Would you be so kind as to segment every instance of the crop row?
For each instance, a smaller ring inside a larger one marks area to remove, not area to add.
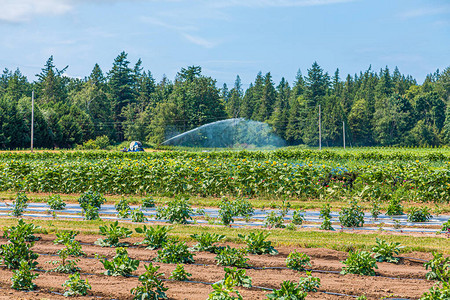
[[[47,192],[78,193],[88,190],[111,194],[149,194],[168,195],[185,194],[205,196],[218,196],[223,195],[256,197],[298,197],[311,198],[323,196],[332,197],[358,196],[366,200],[389,200],[393,198],[404,200],[443,202],[450,202],[450,171],[447,165],[437,168],[428,163],[423,163],[419,161],[375,164],[351,163],[344,167],[333,161],[326,162],[275,160],[225,158],[217,159],[211,158],[171,157],[155,158],[146,156],[141,159],[124,158],[89,160],[77,159],[43,160],[9,159],[0,160],[0,190],[21,190],[33,192]]]
[[[153,159],[168,158],[185,158],[200,159],[204,158],[223,159],[230,159],[235,158],[239,159],[280,160],[294,160],[313,159],[336,160],[364,160],[411,161],[419,160],[432,161],[446,161],[450,160],[450,151],[447,149],[421,149],[399,148],[355,148],[348,150],[336,149],[324,150],[320,151],[307,149],[281,148],[281,149],[270,151],[206,151],[202,152],[182,151],[139,152],[134,153],[103,151],[71,151],[49,152],[0,152],[0,159],[89,159],[113,159],[120,158],[139,159],[150,157]]]

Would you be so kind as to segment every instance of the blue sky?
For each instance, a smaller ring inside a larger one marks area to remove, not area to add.
[[[254,80],[257,72],[271,72],[276,84],[283,77],[292,83],[299,67],[304,75],[315,60],[332,75],[338,67],[343,78],[348,74],[366,70],[370,64],[375,71],[387,65],[393,70],[397,65],[402,73],[413,75],[421,84],[427,73],[450,66],[450,0],[183,0],[0,0],[0,68],[14,69],[18,67],[32,82],[50,55],[54,55],[54,62],[59,69],[68,65],[67,76],[82,77],[89,75],[95,63],[99,63],[105,73],[111,68],[114,58],[122,51],[128,52],[131,64],[142,58],[144,69],[150,70],[158,82],[165,73],[171,81],[182,66],[201,65],[204,74],[217,79],[219,88],[225,82],[231,87],[238,74],[245,87]]]

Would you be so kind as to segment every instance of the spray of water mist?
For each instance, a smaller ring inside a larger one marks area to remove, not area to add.
[[[273,132],[271,127],[266,123],[256,121],[246,120],[242,118],[233,118],[209,123],[170,138],[161,144],[166,145],[192,147],[219,148],[236,147],[252,148],[253,147],[281,147],[285,145],[285,141]]]

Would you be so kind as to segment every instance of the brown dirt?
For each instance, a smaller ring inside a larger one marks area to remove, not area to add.
[[[392,296],[411,299],[417,299],[432,286],[433,282],[424,280],[426,272],[421,262],[404,258],[399,265],[384,263],[378,263],[377,276],[344,275],[324,272],[312,272],[313,276],[319,277],[321,281],[320,292],[310,293],[307,299],[353,299],[352,297],[329,295],[321,292],[328,292],[359,296],[365,294],[368,299],[379,299],[383,297]],[[130,290],[139,284],[137,278],[111,277],[103,274],[104,270],[103,266],[99,260],[94,258],[96,254],[110,258],[116,254],[114,248],[96,246],[91,244],[102,236],[78,236],[77,240],[90,245],[81,245],[88,257],[81,258],[78,264],[82,271],[82,277],[87,279],[92,286],[90,297],[82,297],[78,299],[90,299],[94,296],[109,299],[131,299]],[[347,253],[328,249],[318,249],[310,248],[304,249],[292,247],[277,247],[280,254],[276,256],[264,255],[249,255],[249,263],[255,267],[285,267],[285,259],[290,252],[296,250],[311,255],[312,269],[323,271],[341,271],[343,264],[340,262],[346,258]],[[63,292],[62,284],[68,279],[68,274],[46,273],[40,272],[39,278],[35,279],[38,289],[33,292],[21,292],[10,289],[12,271],[5,268],[0,268],[0,299],[62,299],[63,297],[52,292]],[[200,252],[195,252],[195,265],[185,265],[186,271],[192,274],[191,280],[212,283],[221,280],[224,275],[223,267],[216,265],[215,254]],[[286,269],[247,269],[247,275],[251,276],[253,285],[262,287],[278,289],[282,280],[291,280],[296,281],[305,274]],[[210,285],[202,283],[165,281],[164,285],[170,289],[166,292],[170,299],[206,299],[212,290]],[[54,235],[40,235],[41,239],[35,243],[33,250],[40,254],[38,268],[47,270],[51,268],[47,261],[58,260],[55,254],[62,246],[53,244]],[[156,258],[157,252],[140,247],[129,247],[128,252],[130,257],[143,261]],[[245,299],[265,299],[268,292],[257,288],[248,289],[244,288],[238,288]],[[167,279],[175,268],[175,264],[153,263],[161,267],[159,271],[165,274],[163,278]],[[429,259],[432,255],[421,253],[409,253],[402,256],[424,259]],[[140,265],[134,275],[138,275],[144,272],[144,261]],[[125,241],[133,244],[140,238],[130,238]],[[234,247],[242,247],[242,245],[226,243]],[[0,243],[4,243],[5,239],[0,239]]]

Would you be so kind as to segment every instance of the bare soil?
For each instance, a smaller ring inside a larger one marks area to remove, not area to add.
[[[342,262],[346,257],[348,253],[327,249],[323,249],[287,247],[276,247],[280,254],[275,256],[265,255],[249,255],[249,262],[253,268],[247,269],[247,275],[251,276],[253,285],[266,288],[279,289],[282,281],[287,280],[297,281],[301,277],[306,276],[304,272],[297,272],[286,268],[285,261],[288,254],[295,250],[306,253],[311,257],[313,276],[321,278],[321,286],[318,292],[309,294],[307,299],[355,299],[351,296],[365,295],[369,299],[379,299],[383,297],[393,297],[411,299],[417,299],[432,286],[433,282],[425,280],[426,271],[420,259],[430,259],[432,254],[420,253],[413,253],[403,254],[404,258],[398,265],[386,263],[378,263],[377,276],[343,275],[339,274],[343,266]],[[102,236],[77,236],[87,257],[80,259],[78,265],[81,269],[82,277],[88,280],[92,287],[89,295],[77,299],[92,299],[98,297],[105,299],[133,299],[129,291],[139,284],[137,277],[113,277],[104,275],[104,269],[96,254],[109,259],[115,256],[115,248],[101,247],[92,243]],[[160,267],[160,272],[164,273],[165,286],[169,288],[166,295],[171,299],[206,299],[212,290],[211,284],[222,279],[224,275],[223,267],[216,265],[215,254],[200,252],[195,252],[195,264],[185,265],[186,271],[192,274],[190,280],[196,282],[180,282],[169,280],[170,273],[175,269],[176,265],[153,262]],[[39,276],[35,281],[38,290],[31,292],[20,292],[10,288],[12,271],[1,266],[0,271],[0,299],[63,299],[63,295],[57,294],[64,292],[62,285],[68,278],[67,274],[39,272]],[[53,267],[46,261],[58,260],[56,253],[62,246],[53,244],[54,235],[39,235],[40,239],[32,249],[40,255],[38,259],[38,269],[48,270]],[[155,258],[157,254],[157,250],[148,250],[142,247],[128,247],[129,257],[141,260],[140,266],[134,275],[142,274],[145,270],[144,265]],[[265,299],[269,291],[254,287],[250,289],[246,288],[238,288],[244,299]],[[123,241],[131,244],[142,239],[136,238],[131,238]],[[243,247],[243,245],[228,243],[231,247]],[[324,292],[346,294],[342,296],[328,294]],[[5,239],[0,239],[0,243],[5,243]]]

